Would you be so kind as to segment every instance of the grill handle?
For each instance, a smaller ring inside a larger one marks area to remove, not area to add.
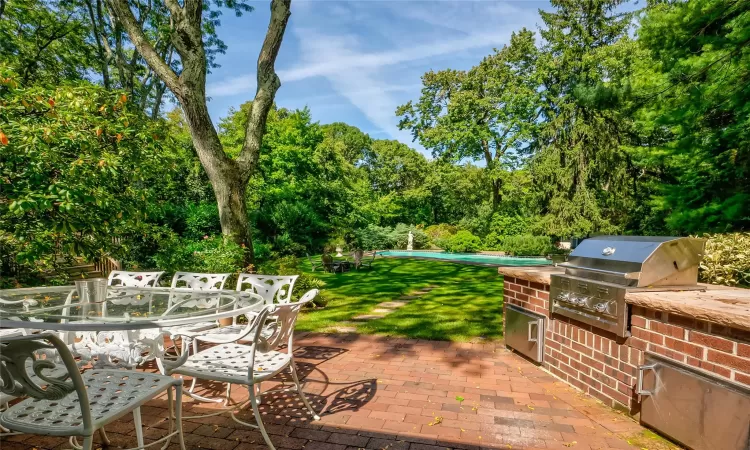
[[[537,338],[534,334],[532,330],[536,325],[538,331],[538,321],[532,321],[528,323],[528,341],[531,342],[538,342]]]
[[[651,396],[653,393],[653,391],[648,391],[643,389],[643,383],[644,375],[646,370],[650,370],[655,371],[657,365],[652,363],[653,364],[649,364],[641,365],[637,367],[638,373],[638,380],[636,390],[636,394],[643,396]]]
[[[628,279],[638,279],[640,272],[625,272],[613,271],[588,267],[580,266],[568,263],[562,263],[557,266],[565,268],[579,269],[605,274],[612,275],[621,276]]]

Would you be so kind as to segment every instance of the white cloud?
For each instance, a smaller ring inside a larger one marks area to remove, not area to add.
[[[533,2],[469,1],[364,1],[332,2],[321,0],[296,1],[289,29],[298,42],[298,63],[289,67],[276,67],[283,85],[302,87],[305,80],[321,77],[327,80],[337,95],[314,95],[295,99],[297,103],[310,104],[312,108],[328,108],[326,117],[336,117],[332,110],[344,99],[361,111],[373,125],[391,137],[413,146],[410,132],[398,130],[395,109],[409,99],[418,99],[421,84],[419,76],[429,69],[460,68],[450,61],[479,61],[483,53],[489,53],[493,47],[500,47],[508,41],[512,32],[524,27],[533,28],[538,18]],[[255,78],[254,74],[225,79],[208,87],[209,96],[228,96],[255,91]],[[342,111],[351,111],[345,104],[340,106]],[[343,116],[338,120],[347,121],[347,116]]]

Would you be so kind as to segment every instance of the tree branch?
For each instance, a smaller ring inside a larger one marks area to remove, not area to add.
[[[178,77],[174,72],[161,58],[146,37],[135,18],[127,0],[106,0],[115,16],[128,33],[133,44],[152,70],[165,82],[167,86],[174,94],[179,96],[182,90],[182,86]]]
[[[249,178],[257,165],[268,113],[273,105],[275,94],[281,85],[280,79],[275,72],[274,64],[279,51],[290,14],[290,8],[291,0],[272,0],[271,7],[271,17],[266,36],[257,61],[257,88],[255,97],[252,103],[246,128],[246,134],[243,147],[237,160],[244,177]]]

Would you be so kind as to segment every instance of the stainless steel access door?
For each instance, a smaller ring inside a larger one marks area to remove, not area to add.
[[[750,450],[749,432],[750,428],[750,390],[746,387],[717,378],[710,374],[649,353],[645,359],[645,364],[639,368],[638,392],[642,397],[641,422],[648,426],[694,450]]]
[[[541,363],[543,359],[545,326],[544,325],[545,317],[514,305],[506,304],[505,329],[505,342],[507,346],[526,356],[537,363]]]

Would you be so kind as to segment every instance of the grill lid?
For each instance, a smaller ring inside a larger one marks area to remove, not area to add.
[[[563,264],[569,274],[637,287],[675,285],[693,285],[697,283],[698,267],[703,255],[705,240],[694,238],[672,237],[614,236],[600,236],[584,240],[569,256],[567,264]]]

